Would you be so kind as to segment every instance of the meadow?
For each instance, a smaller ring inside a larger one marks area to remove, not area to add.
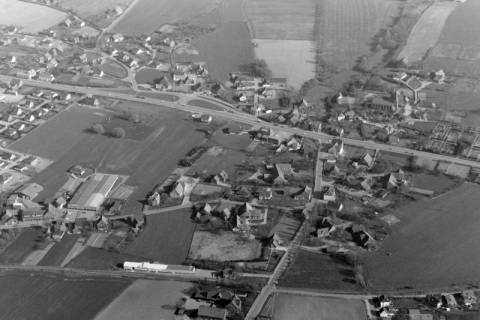
[[[290,294],[280,293],[273,298],[273,319],[278,320],[305,319],[327,320],[334,319],[363,320],[368,319],[367,312],[363,300],[343,299],[326,298],[318,297],[310,297]]]
[[[4,251],[0,253],[0,264],[20,264],[28,257],[30,253],[38,249],[47,246],[43,241],[43,234],[41,229],[28,228],[22,231],[20,235],[11,243],[8,245]]]
[[[480,257],[475,254],[480,237],[478,231],[480,226],[478,216],[478,200],[480,196],[480,186],[476,184],[464,183],[464,184],[438,197],[420,200],[401,207],[391,212],[401,220],[393,229],[392,233],[383,243],[381,249],[375,252],[365,253],[362,258],[366,274],[367,282],[372,289],[395,289],[407,287],[417,289],[424,289],[479,283],[480,275],[478,268]]]
[[[422,60],[429,49],[435,46],[440,37],[443,28],[450,14],[455,10],[456,6],[455,2],[440,2],[432,5],[424,12],[413,28],[409,36],[406,44],[399,55],[400,59],[406,58],[409,63],[416,62]]]
[[[444,69],[447,73],[460,76],[465,76],[473,78],[480,76],[480,35],[477,30],[480,28],[480,1],[470,0],[460,4],[448,18],[441,33],[439,41],[427,57],[424,66],[427,70]]]
[[[185,22],[195,17],[209,13],[216,8],[218,4],[215,0],[138,0],[133,5],[117,22],[111,31],[121,33],[127,35],[135,35],[150,34],[164,24],[171,24]]]
[[[173,319],[175,310],[175,304],[184,296],[182,292],[192,286],[191,283],[175,281],[165,281],[137,280],[131,285],[117,298],[100,313],[93,320],[124,320],[139,319],[146,320],[169,319]]]
[[[190,221],[191,209],[183,209],[181,210],[166,212],[160,214],[150,215],[146,217],[146,227],[134,241],[126,248],[125,252],[129,254],[142,256],[149,260],[169,264],[182,264],[187,257],[193,235],[196,226]]]
[[[15,0],[0,0],[0,24],[5,25],[15,25],[23,28],[24,33],[25,32],[34,34],[47,29],[59,23],[65,19],[67,15],[64,12],[47,7],[31,3]]]
[[[44,319],[55,320],[62,320],[66,319],[77,320],[91,319],[116,297],[130,284],[130,280],[91,277],[83,279],[61,275],[46,273],[12,271],[0,273],[0,286],[9,290],[0,290],[0,320],[7,320],[15,319],[30,320]]]

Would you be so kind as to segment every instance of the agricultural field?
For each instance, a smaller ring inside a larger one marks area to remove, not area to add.
[[[327,320],[334,319],[363,320],[368,319],[367,311],[365,307],[365,303],[359,299],[340,299],[316,297],[312,297],[281,293],[276,295],[273,299],[273,319],[278,320],[305,319]]]
[[[42,266],[60,266],[70,251],[77,241],[79,237],[78,235],[68,235],[68,234],[63,237],[61,241],[55,244],[48,252],[38,264]]]
[[[101,0],[103,1],[89,0],[80,1],[72,0],[59,0],[59,7],[65,10],[74,12],[77,15],[99,27],[106,27],[111,20],[116,17],[115,13],[110,13],[111,17],[107,17],[107,11],[114,10],[117,6],[125,10],[134,0]]]
[[[374,289],[421,288],[434,288],[478,283],[480,279],[478,268],[480,257],[475,254],[480,237],[478,231],[480,227],[478,216],[478,200],[480,196],[480,186],[476,184],[464,183],[464,184],[438,197],[417,201],[399,208],[391,212],[401,220],[393,229],[392,234],[384,241],[380,250],[362,255],[362,260],[366,274],[366,279],[370,287]]]
[[[352,267],[339,260],[338,261],[324,254],[304,250],[300,250],[297,255],[294,262],[287,269],[280,281],[282,287],[317,289],[354,291],[362,289],[355,281],[355,275]]]
[[[440,37],[443,28],[447,20],[447,19],[457,6],[455,2],[437,2],[430,6],[422,15],[418,22],[416,23],[409,36],[406,44],[399,55],[399,59],[406,58],[409,63],[416,62],[422,60],[429,49],[435,46]]]
[[[452,74],[460,76],[465,76],[474,78],[480,76],[480,35],[477,31],[480,27],[480,2],[474,0],[470,0],[458,5],[460,6],[450,15],[445,24],[437,44],[427,57],[424,66],[427,70],[431,70],[444,69],[448,74]]]
[[[215,30],[200,37],[193,42],[193,46],[199,51],[199,55],[195,56],[187,57],[187,59],[195,61],[202,61],[206,62],[209,73],[213,78],[223,81],[228,80],[230,72],[238,71],[239,66],[253,62],[255,57],[253,47],[248,29],[245,23],[240,21],[226,22]]]
[[[188,257],[193,260],[229,261],[246,261],[255,259],[260,257],[261,251],[261,245],[259,241],[244,239],[239,235],[232,232],[221,232],[213,233],[201,231],[196,231],[194,234]]]
[[[150,261],[156,261],[168,264],[182,264],[185,260],[187,256],[195,229],[195,225],[190,221],[191,209],[182,209],[182,210],[166,212],[160,214],[150,215],[146,217],[146,227],[136,239],[129,245],[125,251],[128,254],[138,255],[144,257]]]
[[[391,0],[323,0],[318,10],[315,39],[318,43],[318,50],[322,60],[327,64],[339,70],[350,69],[355,65],[357,59],[361,56],[370,53],[370,44],[374,36],[383,28],[390,24],[393,20],[397,13],[399,2]]]
[[[315,77],[316,55],[316,46],[315,42],[304,40],[287,40],[265,39],[253,39],[254,43],[256,43],[255,52],[257,58],[265,60],[272,71],[273,77],[284,78],[288,78],[288,84],[298,90],[304,82]]]
[[[122,66],[117,62],[112,59],[108,58],[107,58],[106,62],[101,65],[101,69],[105,72],[104,73],[112,77],[121,79],[127,77],[128,74],[124,67]]]
[[[22,28],[24,32],[34,34],[47,29],[59,23],[65,19],[67,15],[63,12],[44,6],[17,0],[0,0],[0,24],[5,25],[15,25]]]
[[[3,272],[0,276],[0,287],[9,289],[0,291],[0,320],[7,320],[15,319],[30,320],[45,319],[54,320],[62,320],[66,319],[79,320],[91,319],[116,297],[130,284],[129,280],[117,278],[113,279],[92,277],[85,279],[54,274],[13,271],[11,272]]]
[[[163,181],[176,167],[179,160],[193,147],[203,140],[203,136],[196,128],[189,115],[151,105],[126,103],[116,104],[115,109],[119,112],[131,111],[137,113],[142,121],[141,125],[156,128],[142,140],[137,140],[125,138],[114,138],[108,135],[90,133],[91,124],[105,118],[106,114],[97,111],[93,109],[80,108],[82,113],[87,113],[83,117],[77,118],[78,112],[65,112],[53,120],[57,120],[62,116],[65,121],[50,121],[35,131],[35,135],[27,135],[21,142],[22,147],[15,145],[14,150],[31,150],[32,154],[43,153],[57,161],[35,177],[34,181],[42,185],[45,190],[38,196],[38,201],[51,197],[67,180],[67,175],[61,173],[67,171],[72,165],[79,164],[95,168],[100,172],[117,174],[129,176],[126,184],[137,187],[124,208],[126,212],[140,212],[142,208],[142,201],[153,186]],[[68,126],[68,122],[74,125]]]
[[[261,39],[292,40],[312,40],[314,36],[314,28],[316,20],[316,9],[317,5],[315,0],[298,0],[294,2],[287,0],[247,0],[245,7],[245,11],[252,28],[252,38]]]
[[[172,281],[137,280],[132,284],[108,306],[93,319],[96,320],[124,320],[139,319],[146,320],[169,319],[173,319],[175,310],[175,305],[180,299],[184,297],[183,291],[190,288],[192,285],[186,282]]]
[[[73,268],[77,268],[99,270],[105,269],[108,270],[114,269],[119,267],[119,265],[126,261],[145,261],[149,259],[135,255],[130,255],[125,253],[115,252],[111,250],[107,250],[99,248],[87,247],[77,256],[68,263],[67,267]]]
[[[92,112],[91,109],[82,107],[71,107],[64,111],[54,118],[50,120],[45,124],[35,129],[35,131],[9,146],[9,148],[15,151],[36,155],[54,161],[58,160],[61,156],[68,152],[74,146],[83,139],[90,136],[86,129],[90,128],[94,123],[102,121],[106,116],[104,112]]]
[[[214,10],[218,5],[217,1],[213,0],[137,0],[133,5],[117,22],[111,31],[121,33],[125,35],[135,35],[150,34],[163,25],[169,23],[173,24],[176,23],[187,22],[191,19],[208,13]]]
[[[22,231],[20,235],[11,243],[8,245],[4,251],[0,253],[0,264],[18,264],[23,262],[33,251],[46,247],[47,244],[44,241],[43,231],[39,228],[30,228]]]
[[[448,176],[441,174],[436,175],[425,173],[420,173],[418,174],[414,174],[412,183],[413,187],[435,191],[433,192],[438,193],[453,187],[457,184],[457,181]]]

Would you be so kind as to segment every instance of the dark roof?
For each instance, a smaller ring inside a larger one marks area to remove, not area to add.
[[[203,317],[215,319],[223,319],[226,317],[227,311],[226,309],[215,308],[206,306],[200,306],[197,314],[199,317]]]

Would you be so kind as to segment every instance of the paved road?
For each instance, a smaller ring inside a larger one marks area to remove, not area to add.
[[[228,110],[214,110],[197,106],[188,105],[187,103],[178,103],[147,97],[141,97],[141,91],[137,95],[123,94],[105,89],[82,87],[22,79],[25,84],[42,88],[87,94],[135,102],[146,103],[193,113],[206,113],[216,117],[235,121],[250,125],[261,125],[278,131],[282,131],[301,136],[327,142],[336,137],[324,133],[318,132],[308,131],[283,125],[278,125],[259,120],[255,116],[235,111],[224,102],[220,102],[210,98],[206,99],[200,96],[180,93],[167,93],[176,96],[187,102],[192,100],[203,99]],[[386,151],[399,154],[411,156],[417,156],[437,161],[441,161],[474,167],[480,168],[480,162],[427,152],[415,150],[403,147],[383,144],[371,141],[365,141],[346,138],[343,138],[343,142],[347,145],[356,146],[374,150]],[[0,75],[0,80],[9,81],[15,77]]]

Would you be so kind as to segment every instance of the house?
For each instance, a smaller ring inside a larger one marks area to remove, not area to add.
[[[271,200],[273,196],[273,193],[271,188],[262,188],[258,193],[258,199],[261,200]]]
[[[445,80],[446,76],[444,70],[440,69],[439,71],[433,72],[431,76],[432,80],[440,84],[443,84]]]
[[[237,227],[242,227],[246,226],[247,227],[254,226],[263,225],[267,223],[267,218],[268,208],[260,208],[254,207],[251,203],[247,203],[247,202],[239,207],[237,215]]]
[[[114,34],[113,34],[111,38],[112,41],[115,42],[120,42],[124,40],[124,36],[122,34],[118,33]]]
[[[291,195],[291,197],[298,201],[309,201],[311,200],[313,191],[311,187],[307,186],[305,186],[296,192]]]
[[[444,296],[443,294],[444,304],[447,308],[456,308],[458,305],[456,300],[453,294],[445,294]]]
[[[204,123],[210,123],[213,119],[211,115],[206,114],[202,114],[200,118],[200,121]]]
[[[149,205],[153,207],[159,206],[161,202],[161,198],[159,193],[158,192],[154,192],[154,193],[150,195],[147,199],[148,206]]]
[[[323,197],[322,197],[324,201],[329,201],[333,202],[336,201],[336,193],[334,185],[329,185],[328,187],[327,185],[323,191]]]
[[[15,193],[21,197],[21,198],[29,200],[33,200],[39,193],[43,191],[43,187],[41,185],[34,183],[28,183],[16,190]]]
[[[21,70],[16,73],[16,76],[19,78],[27,79],[31,79],[35,77],[36,75],[36,71],[33,69],[29,69],[31,70]]]
[[[29,221],[42,220],[44,217],[46,210],[38,204],[32,201],[24,199],[22,202],[23,203],[23,207],[20,212],[21,212],[22,221]]]
[[[11,174],[7,172],[0,174],[0,184],[3,185],[7,184],[12,178],[12,174]]]
[[[155,87],[158,90],[171,90],[173,86],[172,85],[171,81],[165,76],[164,75],[161,79],[156,82]]]
[[[477,303],[477,297],[473,291],[474,290],[467,290],[462,292],[462,296],[464,300],[464,304],[468,307],[471,307],[472,305]]]
[[[185,193],[185,185],[181,182],[176,182],[173,189],[170,191],[169,196],[170,198],[175,199],[179,199],[184,197]]]
[[[367,101],[365,104],[366,107],[373,109],[377,111],[390,112],[394,112],[396,109],[396,103],[380,97],[376,97]]]
[[[46,82],[53,82],[55,79],[54,75],[50,73],[46,72],[43,72],[38,75],[38,80]]]
[[[359,162],[364,165],[370,168],[373,166],[374,162],[374,158],[368,153],[365,153],[361,158]]]
[[[199,308],[197,314],[197,318],[201,320],[226,320],[227,318],[227,311],[228,310],[219,308],[204,306],[199,306]]]

